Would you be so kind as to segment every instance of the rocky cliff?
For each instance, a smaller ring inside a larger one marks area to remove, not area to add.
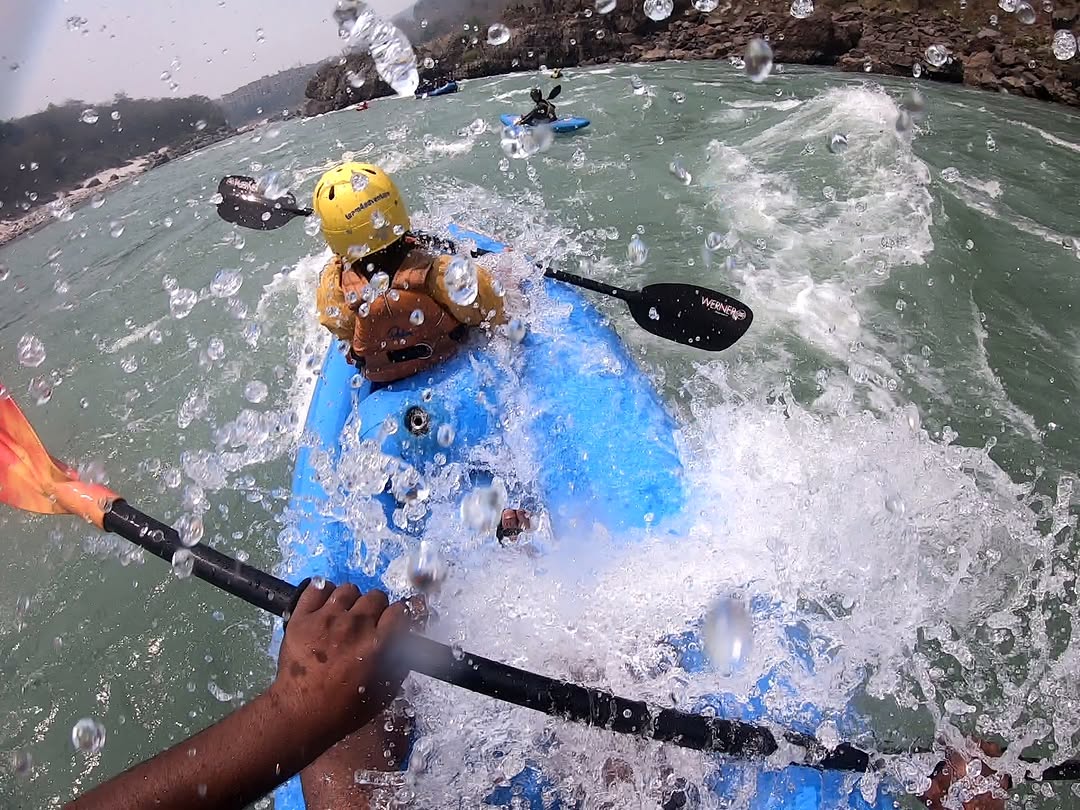
[[[741,56],[752,37],[768,38],[777,62],[833,66],[843,70],[898,75],[920,74],[924,79],[966,83],[972,86],[1080,106],[1080,56],[1061,62],[1053,55],[1052,40],[1057,29],[1080,33],[1080,1],[1034,0],[1035,21],[1029,25],[991,0],[950,0],[944,3],[919,0],[817,0],[813,11],[803,19],[792,18],[789,3],[728,0],[709,13],[698,11],[690,0],[676,0],[672,16],[658,23],[646,18],[640,1],[619,0],[615,11],[600,16],[590,0],[544,0],[526,5],[508,5],[500,18],[513,32],[509,44],[488,46],[483,25],[437,37],[416,47],[419,61],[436,60],[438,69],[464,79],[540,67],[566,67],[612,62],[648,62],[669,59],[717,59]],[[308,84],[308,115],[392,92],[377,78],[367,57],[351,56],[342,63],[323,67]],[[944,64],[932,65],[925,54],[930,45],[941,45],[949,55]],[[348,71],[365,78],[361,87],[353,87],[346,78]],[[1002,4],[1015,7],[1016,0],[1001,0]]]

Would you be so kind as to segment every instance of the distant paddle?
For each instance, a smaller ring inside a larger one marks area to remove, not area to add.
[[[260,230],[273,230],[283,226],[296,217],[305,217],[311,214],[313,210],[298,208],[296,199],[290,192],[273,199],[267,197],[265,191],[254,178],[239,176],[227,176],[219,182],[218,193],[221,198],[217,205],[218,214],[223,220],[246,228]]]
[[[639,291],[625,289],[552,268],[543,268],[547,277],[626,302],[635,321],[644,329],[654,335],[701,350],[715,352],[727,349],[744,336],[753,321],[753,313],[747,305],[727,295],[699,285],[669,282],[648,285]],[[249,177],[231,176],[223,179],[219,185],[218,213],[225,220],[243,227],[266,231],[280,228],[296,217],[306,217],[313,212],[309,209],[299,209],[292,193],[271,200],[261,192],[257,181]],[[552,89],[553,98],[561,91],[561,84]],[[493,251],[477,250],[474,255],[483,255]]]
[[[450,647],[419,635],[405,636],[399,651],[404,664],[411,670],[476,693],[603,730],[739,758],[759,760],[779,751],[780,740],[803,749],[802,756],[784,760],[820,769],[862,772],[883,768],[883,759],[843,742],[828,748],[811,735],[653,706],[596,689],[543,676]],[[186,549],[177,530],[146,515],[103,486],[82,482],[75,470],[51,456],[7,390],[0,383],[0,501],[20,510],[47,515],[73,515],[126,539],[178,567],[182,563],[192,575],[277,616],[286,616],[307,582],[295,586],[200,543]],[[1080,761],[1070,760],[1042,771],[1040,781],[1080,779]],[[902,755],[924,752],[910,750],[895,753]]]

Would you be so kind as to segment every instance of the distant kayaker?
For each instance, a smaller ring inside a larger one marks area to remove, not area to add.
[[[557,120],[557,115],[555,106],[548,100],[544,98],[541,88],[533,88],[530,95],[535,107],[531,111],[520,119],[519,124],[525,126],[534,125],[540,123],[550,123]]]
[[[454,355],[472,327],[491,327],[505,322],[502,297],[487,270],[468,259],[425,248],[411,231],[410,216],[395,184],[385,172],[371,164],[347,163],[324,174],[315,187],[313,208],[321,223],[322,234],[334,255],[322,273],[316,299],[320,323],[350,346],[350,358],[368,379],[377,383],[394,382],[430,368]]]

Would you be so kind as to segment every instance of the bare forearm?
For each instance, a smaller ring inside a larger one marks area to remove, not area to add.
[[[239,810],[261,797],[311,763],[337,740],[286,709],[272,689],[215,725],[152,759],[141,764],[67,805],[67,810],[187,810],[193,806],[203,810]]]

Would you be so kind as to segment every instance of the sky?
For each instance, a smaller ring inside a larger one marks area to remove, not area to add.
[[[185,96],[195,94],[217,97],[266,74],[329,57],[341,50],[333,18],[334,0],[0,0],[0,121],[42,110],[48,103],[78,98],[90,102],[106,101],[122,91],[133,97]],[[411,0],[370,0],[370,8],[391,16],[411,5]],[[174,94],[160,76],[167,70],[179,86]],[[67,20],[73,16],[87,21],[71,31]],[[263,31],[263,42],[258,42],[258,29]]]

